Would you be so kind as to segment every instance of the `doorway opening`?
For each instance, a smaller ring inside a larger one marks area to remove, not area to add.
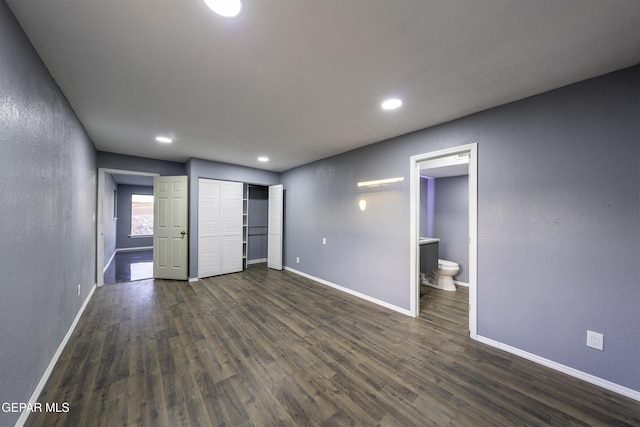
[[[132,228],[133,216],[137,213],[141,215],[145,213],[145,206],[140,205],[140,200],[149,198],[140,196],[153,196],[153,178],[160,174],[114,169],[98,168],[97,233],[96,282],[99,287],[107,283],[113,283],[138,280],[153,277],[153,237],[143,230],[153,229],[142,225],[134,232]]]
[[[267,263],[268,249],[268,219],[269,187],[260,185],[249,184],[245,184],[247,197],[246,222],[247,226],[246,239],[246,261],[245,266],[257,264]]]
[[[282,184],[268,186],[249,184],[245,184],[247,189],[248,206],[246,210],[247,214],[246,253],[246,264],[266,263],[268,268],[279,270],[283,269],[282,247],[284,206],[284,188]]]
[[[420,308],[420,273],[419,268],[420,262],[419,255],[420,211],[421,204],[420,193],[421,170],[430,165],[446,168],[455,164],[455,159],[449,163],[448,159],[464,157],[468,158],[468,217],[469,225],[468,248],[469,317],[469,334],[472,339],[476,339],[477,333],[477,144],[475,143],[413,156],[410,159],[410,296],[410,314],[415,317],[419,316]]]

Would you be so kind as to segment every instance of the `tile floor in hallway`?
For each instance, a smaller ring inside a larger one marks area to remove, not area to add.
[[[149,250],[121,251],[117,252],[104,274],[104,283],[108,284],[126,282],[148,279],[153,277],[153,252],[150,248]]]

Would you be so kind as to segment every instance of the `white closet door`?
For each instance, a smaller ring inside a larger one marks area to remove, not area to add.
[[[221,209],[220,192],[220,182],[206,179],[199,179],[198,190],[199,195],[198,212],[198,278],[206,277],[218,274],[221,268],[222,232],[220,213]]]
[[[242,271],[242,238],[243,216],[243,184],[234,182],[225,182],[221,184],[222,200],[222,229],[223,247],[221,265],[222,273],[228,273]]]
[[[270,268],[282,270],[283,266],[282,257],[283,214],[283,185],[275,185],[269,187],[268,212],[268,242],[267,265]]]
[[[235,272],[242,271],[242,183],[227,182],[204,179],[199,179],[198,232],[198,278],[206,277]]]

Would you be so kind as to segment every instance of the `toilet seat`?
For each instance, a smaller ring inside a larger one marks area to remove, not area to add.
[[[451,261],[440,259],[438,259],[438,269],[447,270],[459,269],[459,265],[456,263]]]

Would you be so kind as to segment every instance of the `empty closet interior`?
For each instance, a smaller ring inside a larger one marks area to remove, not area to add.
[[[247,226],[246,229],[246,246],[245,248],[246,264],[262,263],[267,262],[268,233],[269,187],[245,184],[247,197],[246,202],[247,206],[245,222]]]

